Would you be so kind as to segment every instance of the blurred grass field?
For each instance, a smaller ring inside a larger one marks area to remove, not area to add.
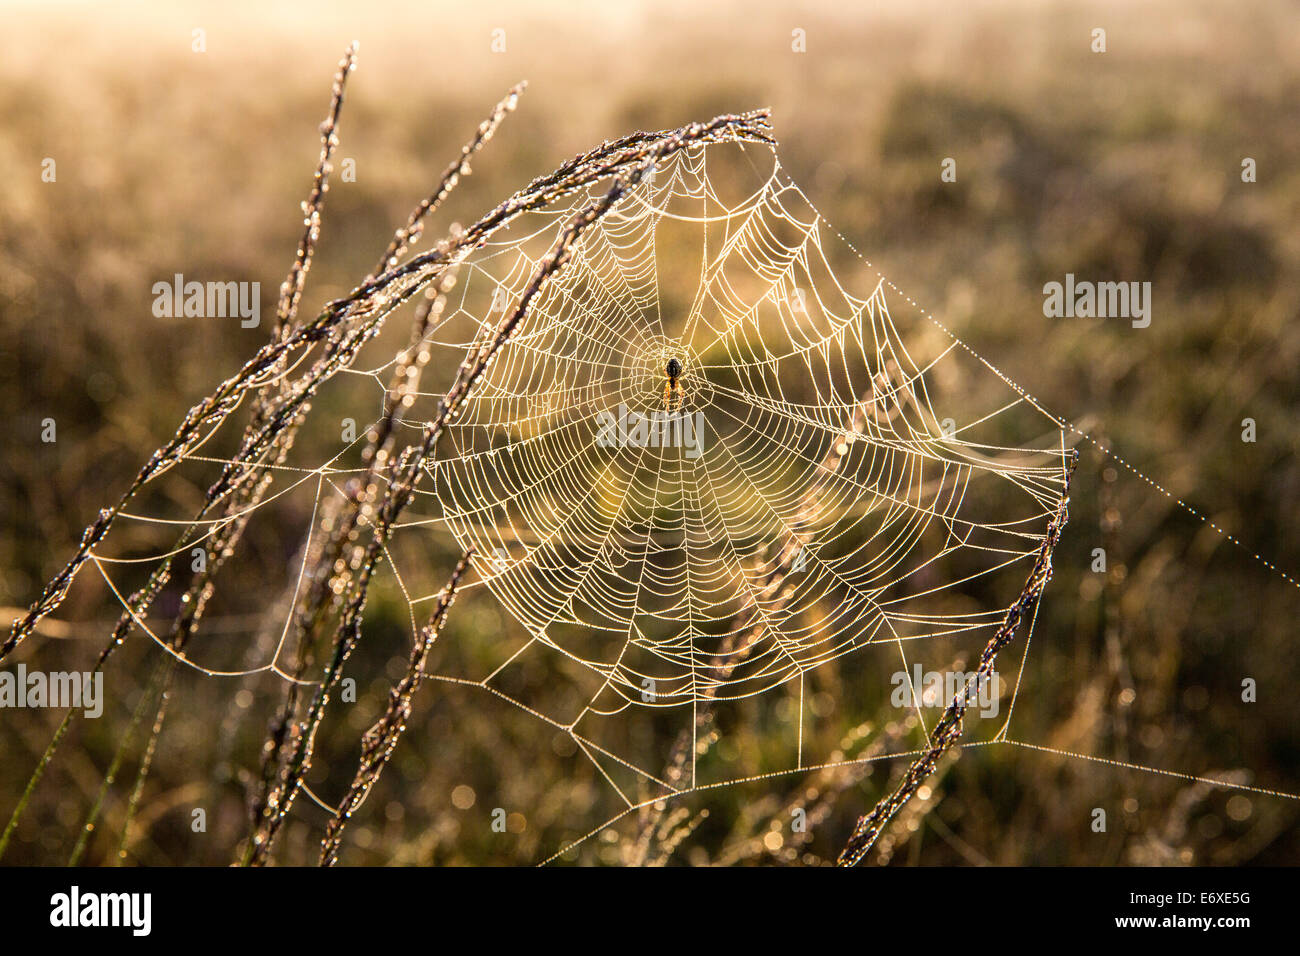
[[[833,5],[580,4],[542,13],[519,3],[430,8],[412,2],[360,14],[351,6],[5,4],[0,46],[0,400],[11,415],[0,437],[0,606],[25,608],[63,563],[97,510],[116,497],[189,408],[265,342],[266,330],[153,318],[150,287],[160,278],[233,276],[262,282],[265,315],[294,253],[331,72],[347,41],[360,39],[360,65],[348,92],[338,157],[356,159],[357,182],[332,186],[306,310],[348,292],[492,104],[520,78],[531,88],[429,232],[473,219],[535,176],[608,137],[770,105],[784,165],[840,231],[887,277],[1044,405],[1098,439],[1082,443],[1068,526],[1037,624],[1014,714],[1017,740],[1194,776],[1228,773],[1252,786],[1300,794],[1299,662],[1293,650],[1300,589],[1252,556],[1299,570],[1300,428],[1300,44],[1294,3],[1241,3],[1022,3]],[[944,767],[926,801],[898,820],[882,858],[896,864],[1231,864],[1300,862],[1299,801],[1010,746],[970,748]],[[439,685],[422,690],[409,734],[353,831],[345,863],[533,863],[611,814],[600,778],[573,770],[571,743],[501,701]],[[224,863],[247,826],[243,802],[275,680],[242,685],[186,672],[154,763],[130,860],[153,864]],[[796,776],[703,792],[685,802],[709,813],[672,862],[817,862],[833,858],[856,817],[881,795],[900,762],[814,786],[843,791],[799,851],[765,835],[807,782]],[[40,786],[5,862],[66,861],[158,650],[134,640],[112,662],[110,714],[76,728]],[[405,661],[404,606],[395,591],[377,599],[377,623],[356,672],[375,676],[356,708],[334,720],[311,785],[332,794],[350,778],[357,743]],[[1154,283],[1153,324],[1043,318],[1042,285],[1066,274]],[[87,668],[101,648],[114,608],[88,573],[57,614],[64,636],[28,642],[17,659],[48,669]],[[214,634],[237,643],[268,601],[266,568],[282,568],[298,543],[255,523],[249,537],[256,560],[239,572]],[[6,820],[60,715],[28,712],[0,714],[0,812]],[[518,635],[518,625],[483,593],[456,606],[438,665]],[[755,771],[788,763],[787,741],[763,734],[765,703],[736,707],[720,759]],[[819,685],[818,747],[835,752],[854,723],[835,719],[848,679],[832,668]],[[321,813],[302,806],[281,841],[282,862],[311,861]],[[630,821],[571,855],[578,862],[626,862]],[[494,806],[529,808],[507,841],[485,824]],[[426,542],[430,566],[450,567],[453,542]],[[208,808],[206,839],[190,833],[188,807]],[[87,862],[110,862],[115,841],[93,841]],[[1177,505],[1180,498],[1243,544],[1239,547]],[[114,792],[104,826],[122,818],[127,794]],[[882,716],[871,733],[914,740]],[[1088,828],[1097,806],[1113,821],[1104,835]],[[1108,52],[1090,52],[1090,31],[1106,28]],[[1107,575],[1090,572],[1095,547],[1111,558]],[[47,417],[59,422],[56,445],[38,440]],[[1241,182],[1242,158],[1257,160],[1258,182]],[[57,183],[40,181],[43,158],[57,159]],[[492,29],[506,29],[506,53],[489,52]],[[792,29],[807,30],[807,54],[791,52]],[[940,182],[943,158],[957,159],[957,182]],[[193,28],[206,29],[207,53],[190,52]],[[1245,677],[1258,681],[1258,702],[1240,700]],[[1257,422],[1257,442],[1240,441],[1245,417]],[[915,317],[903,301],[890,301],[896,319]],[[528,675],[544,694],[549,674]]]

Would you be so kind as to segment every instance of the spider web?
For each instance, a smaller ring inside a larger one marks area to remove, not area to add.
[[[938,666],[981,648],[1004,618],[1063,496],[1068,448],[1062,424],[924,325],[901,331],[890,314],[884,281],[843,283],[839,271],[864,272],[768,150],[729,144],[690,148],[671,156],[590,231],[495,360],[448,432],[386,554],[416,635],[418,608],[438,598],[440,584],[403,559],[403,539],[449,532],[463,550],[474,550],[479,577],[460,590],[488,589],[527,634],[516,646],[484,647],[476,669],[427,672],[427,679],[490,692],[570,737],[617,798],[605,824],[664,797],[827,764],[835,755],[804,752],[805,680],[848,656],[867,657],[868,680],[887,692],[891,674],[905,674],[922,734],[923,706],[943,703],[913,684],[913,663]],[[432,368],[448,367],[484,344],[573,216],[603,192],[599,183],[513,223],[443,281],[435,319],[417,348]],[[775,693],[792,701],[767,730],[788,737],[793,763],[730,776],[721,766],[702,771],[701,711]],[[254,507],[258,512],[306,488],[313,496],[308,545],[329,499],[343,497],[357,439],[324,464],[274,466],[292,481]],[[199,648],[180,650],[136,620],[168,654],[208,676],[242,677],[268,672],[299,681],[284,659],[289,625],[268,627],[243,668],[205,665]],[[442,395],[440,382],[408,395],[396,426],[417,436]],[[92,559],[123,608],[130,604],[111,567],[149,564],[165,554],[115,558],[97,550]],[[374,381],[386,401],[393,349],[377,342],[382,364],[347,369],[343,381]],[[554,687],[536,701],[514,673],[540,663]],[[640,415],[652,434],[611,436],[601,421]],[[665,407],[666,364],[681,362],[681,402]],[[209,469],[228,460],[199,446],[180,465]],[[186,523],[132,509],[122,517],[168,527]],[[691,737],[676,773],[671,742]],[[304,564],[285,583],[296,598],[301,591]],[[211,537],[228,518],[202,521]],[[307,795],[325,809],[333,805],[306,787]],[[649,716],[655,732],[636,732]]]
[[[555,860],[631,813],[687,793],[917,753],[929,734],[924,708],[944,702],[916,684],[912,675],[978,656],[1018,595],[1066,491],[1075,427],[1059,419],[934,321],[895,322],[889,306],[902,296],[829,225],[766,147],[723,143],[677,151],[581,237],[568,263],[546,286],[448,429],[384,555],[415,637],[420,614],[441,594],[439,579],[419,557],[421,541],[447,534],[476,560],[462,595],[485,590],[509,613],[522,637],[478,642],[472,654],[446,655],[425,671],[440,686],[489,694],[571,741],[609,790],[609,803],[567,810],[573,837],[541,854]],[[505,309],[518,300],[559,233],[602,191],[597,184],[520,218],[488,241],[441,283],[426,333],[395,358],[389,342],[379,340],[334,382],[354,409],[361,391],[378,386],[380,416],[391,397],[388,376],[416,351],[431,369],[452,367],[488,341]],[[325,461],[267,466],[289,481],[254,507],[257,512],[305,492],[312,506],[302,557],[283,582],[287,597],[265,612],[241,667],[205,664],[206,649],[177,649],[140,619],[136,623],[170,655],[203,675],[241,677],[269,673],[296,683],[284,644],[311,543],[357,469],[348,459],[365,437],[362,432]],[[812,684],[829,670],[852,692],[839,702],[848,717],[876,714],[900,678],[910,692],[914,735],[894,734],[894,747],[857,760],[805,746],[805,731],[819,718]],[[742,711],[752,730],[785,743],[750,762],[717,759],[717,731],[705,715],[772,699],[780,705]],[[979,721],[966,744],[1010,743],[1081,759],[1112,762],[1007,738],[1037,607],[1035,602],[1001,722]],[[396,427],[417,437],[443,394],[435,380],[404,396]],[[115,567],[146,566],[166,554],[110,555],[97,547],[91,558],[122,607],[130,607]],[[209,470],[230,460],[199,445],[180,464]],[[144,505],[121,516],[168,530],[187,521],[154,515]],[[681,398],[665,407],[666,363],[679,360]],[[205,540],[230,516],[202,521]],[[1190,775],[1119,762],[1120,766],[1200,780]],[[1221,781],[1204,781],[1287,797],[1293,795]],[[334,804],[305,786],[306,795],[328,811]]]
[[[481,580],[529,636],[480,674],[432,674],[509,697],[510,672],[537,658],[574,683],[568,708],[539,715],[571,736],[630,808],[638,786],[658,795],[679,790],[662,778],[663,752],[635,755],[607,741],[609,724],[660,710],[693,735],[700,709],[779,690],[798,696],[793,721],[795,768],[823,758],[803,753],[803,682],[809,674],[847,655],[887,648],[894,665],[883,675],[910,671],[917,647],[980,648],[1001,621],[1016,585],[1004,586],[997,604],[970,601],[990,581],[1022,581],[1064,492],[1067,449],[1062,425],[936,335],[902,333],[891,318],[883,280],[854,291],[841,282],[833,258],[846,252],[770,152],[719,145],[674,156],[590,234],[485,376],[431,468],[421,499],[430,516],[410,524],[443,526],[480,557]],[[482,342],[501,303],[516,300],[556,233],[591,197],[582,196],[514,228],[461,270],[453,302],[429,343],[455,357]],[[671,357],[681,361],[683,399],[665,412],[665,368]],[[647,434],[612,441],[603,424],[647,421]],[[684,786],[726,785],[700,775],[693,740]],[[988,388],[970,387],[968,373],[988,378]]]

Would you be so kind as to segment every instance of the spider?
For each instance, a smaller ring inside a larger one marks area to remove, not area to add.
[[[667,361],[666,368],[667,382],[664,389],[664,402],[665,410],[672,410],[672,400],[676,398],[678,410],[682,407],[686,393],[678,382],[682,369],[681,363],[675,356]]]

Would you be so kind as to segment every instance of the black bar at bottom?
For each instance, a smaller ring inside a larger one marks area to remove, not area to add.
[[[640,940],[647,946],[696,943],[710,947],[750,938],[769,944],[773,930],[818,935],[837,947],[904,935],[968,946],[985,936],[992,945],[1021,940],[1127,938],[1184,940],[1195,933],[1221,943],[1258,930],[1288,931],[1295,918],[1296,869],[930,869],[914,868],[693,870],[465,869],[148,869],[92,870],[0,868],[6,931],[26,940],[32,935],[110,940],[127,946],[148,941],[213,945],[336,945],[358,941],[401,947],[436,945],[444,931],[458,928],[498,947],[511,936],[528,945],[615,945]]]

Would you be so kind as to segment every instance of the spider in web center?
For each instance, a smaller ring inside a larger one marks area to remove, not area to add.
[[[666,411],[671,411],[675,399],[678,410],[682,409],[685,397],[685,391],[679,383],[679,378],[682,372],[682,365],[678,358],[673,357],[668,360],[665,369],[667,380],[664,389],[664,407]]]

